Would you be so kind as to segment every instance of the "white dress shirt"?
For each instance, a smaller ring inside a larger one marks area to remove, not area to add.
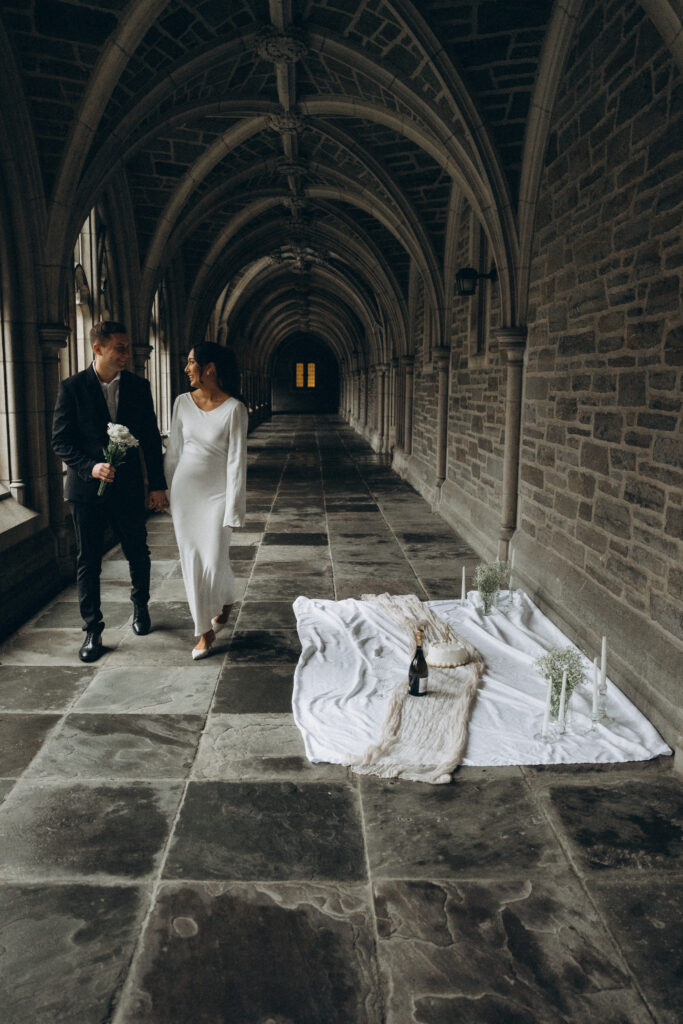
[[[111,418],[111,422],[116,422],[118,403],[120,376],[120,372],[111,382],[106,382],[101,379],[97,373],[94,362],[93,367],[101,387],[109,412]]]

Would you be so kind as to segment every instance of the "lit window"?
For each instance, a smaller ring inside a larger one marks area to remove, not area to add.
[[[300,363],[296,363],[296,371],[295,386],[298,388],[304,388],[304,363],[302,362]]]
[[[308,388],[315,388],[315,363],[308,363],[307,368],[307,384]]]

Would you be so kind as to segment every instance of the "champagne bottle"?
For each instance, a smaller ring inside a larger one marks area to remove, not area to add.
[[[428,667],[422,649],[422,638],[423,632],[421,629],[417,631],[416,638],[417,641],[415,653],[409,667],[409,694],[415,696],[422,696],[427,694],[427,687]]]

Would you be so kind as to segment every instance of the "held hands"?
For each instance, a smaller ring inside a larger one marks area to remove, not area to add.
[[[165,491],[161,490],[149,492],[147,505],[150,510],[159,511],[169,508],[169,502]],[[91,474],[93,478],[110,483],[114,480],[116,470],[113,466],[107,463],[97,463],[92,469]]]
[[[169,503],[167,495],[165,491],[160,490],[156,491],[151,491],[149,494],[147,504],[149,509],[153,511],[159,511],[167,509],[169,507]]]
[[[116,470],[112,465],[102,462],[95,465],[91,472],[93,478],[110,483],[114,480]]]

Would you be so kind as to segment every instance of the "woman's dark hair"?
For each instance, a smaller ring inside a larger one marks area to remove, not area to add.
[[[194,358],[202,370],[212,361],[216,368],[218,383],[222,390],[240,401],[244,401],[240,393],[240,374],[235,356],[232,350],[213,342],[201,342],[193,346]]]

